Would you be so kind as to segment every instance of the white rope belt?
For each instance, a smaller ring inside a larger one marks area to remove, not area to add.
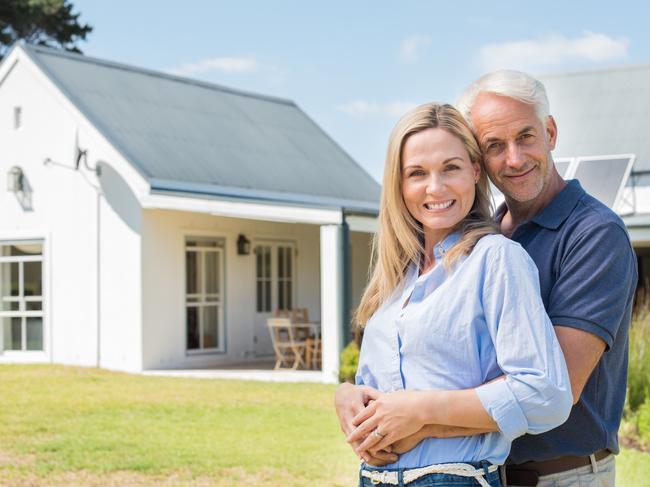
[[[403,474],[403,483],[407,484],[416,480],[426,475],[434,473],[449,474],[465,477],[474,477],[482,487],[490,487],[484,476],[486,471],[482,468],[476,468],[471,465],[464,463],[448,463],[446,464],[435,464],[420,468],[405,470]],[[375,484],[383,483],[393,485],[399,485],[398,471],[372,471],[361,469],[361,476],[368,478]],[[491,465],[487,469],[490,473],[497,470],[499,466]]]

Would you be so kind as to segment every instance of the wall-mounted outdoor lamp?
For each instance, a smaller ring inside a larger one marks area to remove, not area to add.
[[[13,166],[7,174],[7,190],[11,192],[20,193],[24,191],[24,174],[21,168],[17,166]]]
[[[237,251],[238,255],[248,255],[250,254],[251,246],[251,242],[242,234],[241,233],[238,237],[237,244]]]

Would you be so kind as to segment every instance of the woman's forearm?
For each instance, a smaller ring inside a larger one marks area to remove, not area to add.
[[[420,417],[420,421],[425,424],[456,426],[467,428],[476,428],[481,430],[494,431],[498,430],[497,424],[484,408],[474,388],[465,390],[433,391],[419,391],[418,398],[417,413]]]

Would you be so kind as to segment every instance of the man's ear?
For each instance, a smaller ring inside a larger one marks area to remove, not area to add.
[[[550,114],[547,119],[546,126],[545,128],[549,146],[549,151],[554,150],[556,145],[557,139],[557,126],[555,120]]]

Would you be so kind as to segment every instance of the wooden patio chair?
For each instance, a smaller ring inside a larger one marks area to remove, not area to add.
[[[272,340],[273,347],[276,355],[276,363],[274,367],[275,370],[288,368],[294,370],[301,366],[306,367],[304,358],[306,347],[306,339],[301,337],[297,337],[295,331],[289,318],[269,318],[267,321]],[[289,364],[291,362],[291,367],[283,367],[284,364]]]
[[[308,312],[308,308],[295,308],[286,310],[276,309],[273,314],[275,318],[289,318],[293,322],[304,323],[309,321]]]
[[[322,355],[321,340],[322,339],[318,338],[311,337],[306,339],[306,363],[309,368],[314,369],[321,369]]]

